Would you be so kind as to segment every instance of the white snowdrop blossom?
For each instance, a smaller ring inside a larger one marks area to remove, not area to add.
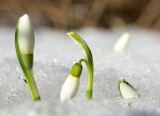
[[[65,81],[63,85],[61,90],[61,94],[60,98],[61,102],[62,103],[73,98],[76,94],[79,88],[80,78],[78,77],[74,77],[70,74],[69,76]]]
[[[127,82],[126,80],[122,79],[123,80],[119,80],[118,87],[119,87],[119,91],[121,95],[124,99],[131,99],[131,98],[135,99],[139,98],[139,95],[134,87]]]
[[[22,54],[32,54],[34,50],[34,46],[35,42],[34,32],[32,26],[31,21],[28,15],[26,14],[21,17],[20,18],[18,22],[18,41],[20,50]]]
[[[116,42],[113,47],[113,51],[117,53],[120,53],[124,51],[127,47],[129,42],[130,36],[131,35],[127,32],[126,32],[123,34],[122,35]]]
[[[68,77],[65,81],[62,87],[61,92],[60,98],[61,102],[62,103],[71,99],[75,96],[79,88],[80,78],[80,77],[82,70],[82,65],[79,63],[75,63],[73,66],[69,76]]]

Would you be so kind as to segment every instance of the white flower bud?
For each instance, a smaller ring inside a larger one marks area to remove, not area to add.
[[[20,18],[18,22],[18,42],[20,50],[21,53],[24,54],[33,54],[35,41],[33,28],[32,27],[31,21],[28,15],[26,14],[21,17]]]
[[[133,99],[139,98],[139,95],[134,87],[130,85],[127,81],[123,79],[124,80],[120,80],[118,84],[120,85],[118,85],[119,87],[119,91],[121,95],[124,99],[135,98]]]
[[[127,32],[123,34],[116,42],[113,47],[113,51],[117,53],[123,52],[126,48],[127,48],[130,37],[130,34]]]
[[[75,77],[70,74],[69,76],[65,81],[62,87],[61,92],[60,98],[61,102],[62,103],[73,98],[76,94],[79,88],[80,78],[79,77]]]

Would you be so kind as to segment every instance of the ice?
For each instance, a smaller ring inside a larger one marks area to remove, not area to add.
[[[160,115],[160,73],[160,35],[158,32],[148,31],[135,27],[128,27],[127,30],[130,34],[131,38],[128,47],[124,53],[118,54],[112,52],[112,47],[121,34],[115,32],[110,30],[106,30],[91,28],[87,28],[76,30],[71,30],[76,32],[84,38],[92,50],[95,64],[95,73],[93,99],[90,101],[86,100],[85,94],[87,83],[87,73],[85,65],[83,64],[84,68],[82,74],[80,87],[78,93],[74,99],[63,104],[60,103],[60,91],[64,81],[68,76],[73,63],[77,61],[84,56],[78,46],[66,34],[68,31],[57,30],[48,28],[44,28],[36,29],[35,34],[36,39],[35,52],[34,73],[38,88],[41,95],[41,101],[37,102],[32,101],[27,86],[24,81],[24,77],[18,62],[16,55],[14,43],[14,34],[15,28],[5,26],[1,26],[0,29],[0,91],[0,116],[73,116],[112,116],[116,115],[123,116],[156,116]],[[118,89],[118,80],[122,78],[125,79],[137,89],[138,93],[140,93],[140,98],[136,100],[125,100],[120,97]]]

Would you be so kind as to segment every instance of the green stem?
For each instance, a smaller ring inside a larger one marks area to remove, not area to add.
[[[85,62],[87,66],[87,60],[85,59],[80,59],[79,61],[80,65],[82,62]]]
[[[36,84],[33,74],[32,67],[28,68],[28,65],[26,68],[25,62],[23,58],[24,57],[26,57],[28,54],[27,54],[24,56],[24,53],[23,55],[21,54],[18,42],[18,27],[19,23],[18,23],[16,28],[15,39],[15,44],[17,56],[21,67],[24,74],[26,78],[26,79],[30,92],[31,95],[33,100],[40,100],[40,97]]]
[[[86,93],[86,95],[88,99],[92,99],[93,85],[94,67],[92,54],[90,49],[87,44],[80,36],[73,32],[68,33],[69,36],[77,43],[78,43],[78,44],[82,50],[84,50],[85,53],[87,57],[87,59],[83,59],[79,61],[82,62],[82,61],[86,62],[87,60],[86,66],[87,64],[88,76],[88,83]]]

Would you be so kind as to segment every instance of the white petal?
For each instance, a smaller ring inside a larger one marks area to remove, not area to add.
[[[19,45],[21,52],[25,53],[26,54],[32,54],[34,49],[34,45],[35,41],[34,34],[31,22],[29,16],[27,14],[23,15],[21,18],[20,16],[18,27],[18,39]]]
[[[131,98],[139,98],[139,95],[135,89],[131,86],[126,83],[122,82],[120,84],[120,90],[122,97],[126,99]]]
[[[79,81],[80,83],[79,79],[80,80],[78,77],[74,77],[71,75],[69,75],[69,76],[65,81],[62,87],[61,92],[60,99],[62,103],[73,98],[76,94],[78,90],[79,86]]]
[[[118,39],[114,45],[113,50],[113,51],[118,53],[123,52],[126,48],[128,44],[130,36],[131,35],[127,32],[125,33]]]

